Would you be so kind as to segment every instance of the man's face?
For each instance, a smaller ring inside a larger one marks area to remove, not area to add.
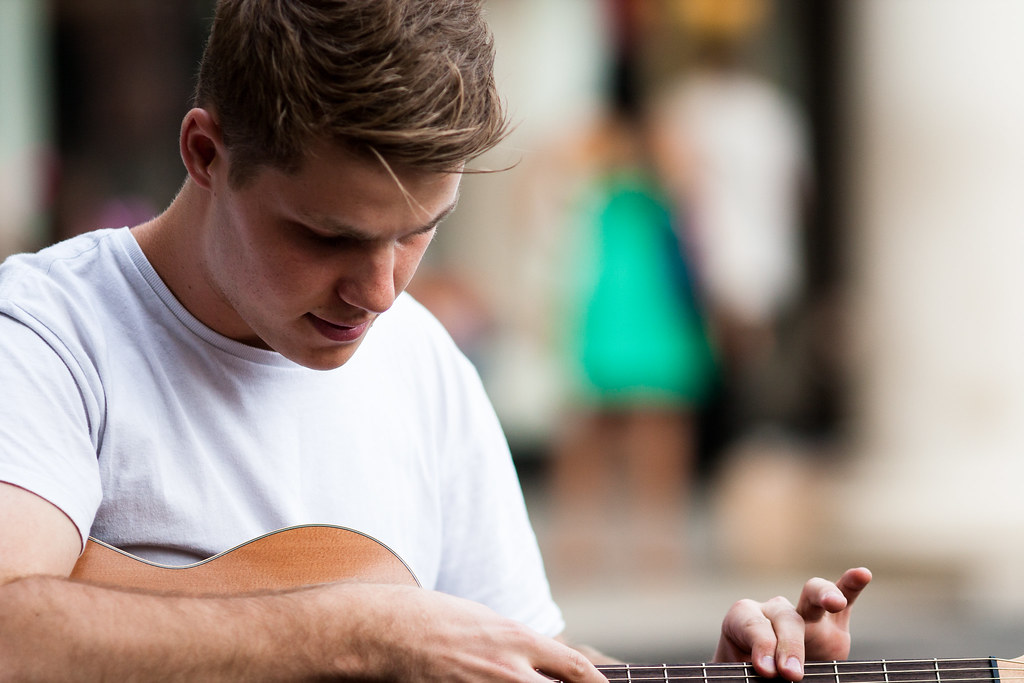
[[[327,145],[314,148],[299,173],[289,174],[267,167],[240,189],[229,188],[223,175],[212,189],[211,224],[200,247],[200,268],[216,299],[217,316],[206,323],[224,335],[249,344],[273,349],[298,364],[315,369],[331,369],[348,362],[378,315],[387,310],[408,284],[434,234],[437,223],[455,207],[461,174],[406,172],[398,175],[408,197],[381,164],[354,156],[340,148]]]

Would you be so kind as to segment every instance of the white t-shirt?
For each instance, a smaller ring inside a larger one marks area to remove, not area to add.
[[[298,524],[334,524],[359,530],[385,543],[409,565],[423,586],[475,600],[551,636],[564,626],[550,593],[504,435],[475,371],[434,317],[406,294],[371,327],[355,357],[338,369],[315,372],[273,353],[224,338],[191,316],[162,282],[127,229],[90,232],[33,254],[12,256],[0,268],[0,479],[37,493],[65,512],[81,532],[157,562],[180,564],[204,558],[272,530]]]

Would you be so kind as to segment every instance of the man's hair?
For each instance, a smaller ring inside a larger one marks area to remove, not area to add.
[[[242,185],[262,165],[290,172],[298,170],[310,145],[322,141],[343,145],[381,161],[429,171],[452,171],[496,145],[508,131],[508,122],[493,79],[493,38],[483,18],[481,0],[219,0],[201,65],[193,105],[214,110],[232,158],[231,182]]]

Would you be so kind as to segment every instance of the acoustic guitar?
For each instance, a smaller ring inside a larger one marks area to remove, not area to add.
[[[176,566],[153,563],[91,538],[71,575],[74,579],[111,586],[183,595],[225,595],[294,588],[338,581],[352,581],[420,586],[411,569],[388,547],[369,536],[348,528],[329,525],[304,525],[274,531],[194,564]],[[990,657],[974,659],[945,659],[806,662],[804,682],[816,683],[1024,683],[1024,658],[1004,659]],[[768,683],[754,672],[752,665],[743,663],[705,664],[610,665],[597,667],[610,681],[680,683]]]

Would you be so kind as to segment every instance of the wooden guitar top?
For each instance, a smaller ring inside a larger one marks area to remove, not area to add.
[[[308,525],[285,528],[262,536],[200,562],[179,566],[157,564],[132,555],[92,538],[70,575],[74,579],[126,588],[187,595],[225,595],[285,589],[338,581],[397,584],[418,586],[419,582],[405,563],[386,546],[369,536],[347,528],[329,525]]]

